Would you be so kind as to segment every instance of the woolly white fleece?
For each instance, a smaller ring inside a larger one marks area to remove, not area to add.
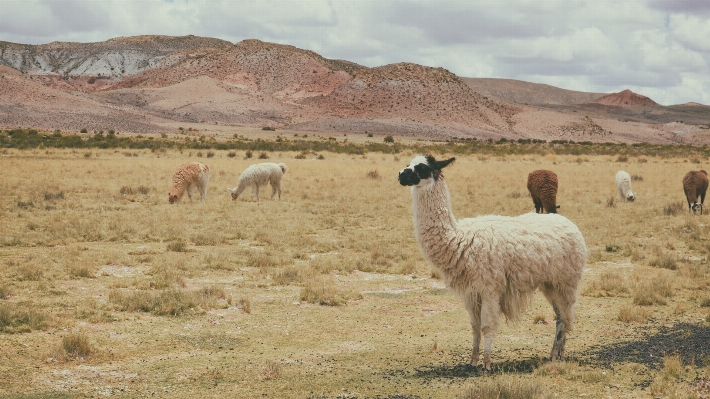
[[[634,201],[636,197],[635,193],[632,192],[631,187],[631,176],[627,172],[623,171],[618,171],[616,175],[615,182],[620,196],[625,200]]]
[[[257,202],[259,198],[259,187],[271,184],[272,190],[271,200],[278,191],[279,200],[282,192],[282,178],[285,173],[287,168],[285,164],[281,163],[260,163],[249,166],[240,176],[236,188],[228,188],[231,194],[233,201],[237,199],[247,187],[252,187],[252,197],[256,196]]]
[[[529,213],[516,217],[490,215],[456,221],[452,212],[449,190],[443,176],[425,179],[411,188],[416,239],[425,256],[434,268],[440,271],[447,286],[460,295],[470,316],[473,330],[473,348],[471,363],[475,366],[478,361],[481,332],[484,336],[484,366],[490,370],[490,355],[501,312],[510,320],[516,320],[526,308],[534,291],[539,287],[557,313],[557,331],[551,355],[552,359],[564,356],[564,346],[567,332],[571,330],[577,287],[586,264],[587,250],[583,236],[577,226],[561,215]],[[422,156],[417,156],[408,167],[413,169],[419,163],[428,161]]]

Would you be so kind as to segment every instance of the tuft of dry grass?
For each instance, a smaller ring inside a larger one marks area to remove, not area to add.
[[[280,378],[282,373],[281,370],[281,364],[275,361],[268,361],[264,366],[261,371],[261,380],[274,380]]]
[[[150,312],[156,315],[163,315],[178,316],[189,313],[194,313],[198,314],[202,313],[206,310],[220,307],[218,303],[217,299],[225,299],[225,295],[223,290],[215,290],[208,288],[203,288],[202,290],[190,291],[171,289],[167,289],[156,293],[148,291],[136,291],[126,292],[115,289],[109,292],[108,300],[118,308],[116,309],[121,311],[144,312]]]
[[[616,196],[614,195],[612,195],[608,197],[606,203],[606,207],[611,208],[615,208],[616,206]]]
[[[74,266],[70,268],[70,276],[74,278],[95,278],[96,276],[94,272],[91,267],[84,265],[80,265],[78,266]]]
[[[679,202],[675,202],[664,205],[663,210],[663,214],[669,216],[675,216],[684,211],[685,207],[683,203],[684,202],[677,201]]]
[[[380,179],[382,178],[378,171],[377,170],[367,171],[366,177],[370,179]]]
[[[176,252],[186,252],[188,251],[187,247],[187,243],[181,240],[180,241],[176,241],[169,243],[166,247],[167,251]]]
[[[673,288],[672,283],[668,278],[662,275],[659,275],[651,280],[637,284],[634,295],[633,303],[640,306],[666,305],[666,300],[665,299],[673,296],[675,292]]]
[[[8,299],[12,294],[12,290],[10,286],[8,285],[2,284],[4,285],[0,285],[0,299]]]
[[[62,339],[62,347],[70,359],[85,359],[95,352],[95,350],[91,344],[88,337],[83,333],[79,332],[66,335]]]
[[[464,388],[458,396],[461,399],[537,399],[541,397],[545,391],[541,385],[535,381],[512,375],[502,375],[490,379],[486,379],[474,385],[470,385]]]
[[[628,296],[630,292],[625,278],[620,273],[613,271],[605,271],[599,275],[596,279],[591,281],[582,292],[582,295],[596,297],[605,297]]]
[[[643,308],[636,306],[625,306],[620,309],[617,317],[619,321],[626,323],[645,323],[650,316],[650,312]]]
[[[243,297],[239,299],[238,303],[238,307],[243,311],[248,314],[250,314],[252,310],[251,303],[251,301],[247,298]]]
[[[650,266],[661,268],[663,269],[674,270],[678,269],[677,258],[671,254],[662,254],[649,262]]]
[[[41,309],[38,305],[31,303],[22,303],[16,304],[14,303],[4,302],[0,304],[0,333],[25,333],[34,330],[45,330],[49,325],[49,318]]]

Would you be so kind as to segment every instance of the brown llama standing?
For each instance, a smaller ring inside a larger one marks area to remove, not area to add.
[[[530,173],[528,177],[527,187],[534,202],[536,213],[543,213],[547,210],[547,213],[556,213],[560,205],[556,205],[556,198],[558,187],[558,180],[557,176],[554,172],[547,170],[537,170]]]
[[[704,169],[699,171],[690,171],[683,177],[683,187],[689,207],[689,212],[692,210],[694,214],[699,210],[702,216],[703,210],[703,205],[705,196],[708,186],[708,180],[707,173]]]

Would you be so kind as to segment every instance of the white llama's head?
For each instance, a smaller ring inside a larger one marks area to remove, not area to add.
[[[455,158],[451,158],[447,160],[437,161],[432,155],[417,155],[410,163],[409,165],[400,171],[398,179],[401,185],[406,186],[412,186],[423,187],[432,184],[442,176],[441,170],[455,160]]]

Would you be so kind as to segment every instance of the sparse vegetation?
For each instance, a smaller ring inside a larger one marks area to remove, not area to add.
[[[0,396],[29,391],[27,381],[45,381],[66,397],[111,395],[188,397],[198,395],[252,397],[394,397],[398,395],[438,398],[463,397],[473,386],[492,394],[519,391],[494,385],[528,384],[538,397],[597,396],[648,397],[652,388],[660,397],[689,392],[706,372],[705,350],[691,339],[708,327],[710,288],[706,216],[689,214],[678,182],[695,156],[705,163],[702,147],[695,154],[673,157],[676,147],[518,142],[498,144],[462,139],[446,143],[385,143],[348,133],[349,145],[322,135],[283,136],[282,142],[238,136],[225,142],[185,135],[153,136],[161,151],[138,147],[149,137],[132,138],[125,147],[4,148],[0,163],[6,176],[0,182],[0,334],[6,347]],[[555,315],[540,292],[533,297],[530,309],[518,323],[500,323],[500,334],[511,338],[494,352],[493,373],[489,377],[466,365],[471,344],[470,327],[461,303],[423,259],[413,234],[410,191],[397,183],[396,174],[415,153],[430,152],[458,157],[457,164],[446,173],[457,218],[488,214],[515,215],[531,211],[524,178],[531,168],[553,169],[565,177],[562,211],[581,228],[590,253],[577,300],[574,339],[568,342],[568,361],[548,363],[549,343],[545,338],[555,325]],[[289,165],[282,201],[233,202],[224,188],[262,152]],[[206,202],[170,206],[165,198],[175,166],[193,160],[197,151],[215,153],[208,165],[215,171]],[[679,351],[681,373],[664,372],[660,351],[650,365],[618,349],[612,359],[600,359],[595,351],[655,340],[658,328],[670,328],[679,338],[662,341],[668,357]],[[628,153],[634,172],[644,176],[638,202],[606,207],[619,155]],[[89,356],[68,353],[61,344],[64,336],[82,333],[91,348]],[[83,135],[83,141],[118,143],[123,134],[112,139]],[[674,218],[663,213],[664,204],[681,203]],[[82,155],[91,150],[90,163]],[[267,370],[274,361],[277,373]],[[253,159],[242,159],[250,149]]]

